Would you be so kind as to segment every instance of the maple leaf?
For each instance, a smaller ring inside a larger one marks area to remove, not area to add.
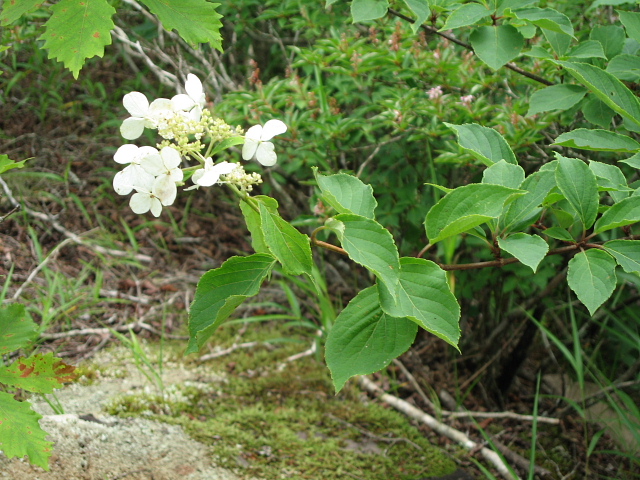
[[[74,371],[76,367],[66,364],[58,358],[54,357],[53,352],[45,354],[37,354],[27,358],[20,358],[8,366],[0,366],[0,383],[33,392],[42,393],[52,393],[55,388],[60,388],[65,383],[72,382],[75,378]]]
[[[152,13],[158,16],[165,29],[169,30],[176,29],[184,40],[191,44],[209,43],[215,48],[222,52],[220,29],[222,25],[219,19],[223,17],[214,10],[221,4],[211,3],[206,0],[142,0]]]
[[[110,31],[115,27],[111,18],[116,10],[105,0],[62,0],[51,7],[52,15],[45,24],[45,32],[39,39],[45,41],[44,48],[49,50],[49,58],[55,58],[63,63],[73,74],[76,79],[86,59],[95,56],[103,57],[105,46],[111,44],[111,38]]]
[[[48,460],[51,455],[53,443],[46,440],[47,433],[41,428],[38,421],[42,416],[31,409],[29,402],[20,402],[14,399],[12,394],[0,392],[0,449],[8,458],[28,456],[31,463],[49,471]]]

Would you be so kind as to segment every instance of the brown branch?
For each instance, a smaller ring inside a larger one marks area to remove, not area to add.
[[[419,27],[431,34],[436,34],[468,50],[473,51],[473,47],[471,45],[464,42],[449,34],[440,31],[434,27],[423,24]],[[510,62],[510,63],[505,64],[505,67],[515,72],[539,83],[550,86],[555,84],[544,78],[523,69]],[[399,12],[389,8],[388,13],[401,19],[411,23],[415,23],[415,20]]]

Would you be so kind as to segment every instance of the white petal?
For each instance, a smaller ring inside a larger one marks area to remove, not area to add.
[[[139,164],[143,169],[154,177],[160,175],[166,171],[163,160],[157,151],[154,153],[142,156],[139,160]]]
[[[114,159],[117,163],[122,164],[127,164],[132,162],[136,156],[139,147],[135,145],[131,144],[127,144],[120,146],[114,155]]]
[[[160,152],[164,164],[168,169],[172,169],[177,167],[181,164],[181,160],[180,153],[176,150],[169,146],[165,146]]]
[[[134,194],[131,198],[129,203],[130,207],[134,213],[138,214],[142,214],[147,212],[151,207],[151,197],[149,193],[143,193],[139,192]]]
[[[242,158],[245,160],[249,160],[253,158],[258,148],[259,142],[258,140],[253,139],[245,137],[245,142],[243,146],[242,153]]]
[[[117,194],[122,195],[128,195],[133,189],[132,171],[126,169],[119,172],[114,176],[113,181],[113,187]]]
[[[200,170],[194,173],[194,182],[200,186],[207,187],[218,183],[220,176],[230,173],[237,167],[237,164],[226,162],[222,162],[210,168],[205,168],[204,171]],[[195,178],[197,173],[204,172],[196,178]]]
[[[126,94],[123,98],[123,105],[132,116],[137,117],[144,117],[149,107],[149,103],[145,95],[139,92],[133,92]]]
[[[180,94],[175,96],[171,98],[172,108],[175,110],[188,111],[192,109],[196,104],[192,98],[188,95],[184,94]]]
[[[153,188],[152,192],[160,201],[164,206],[172,205],[175,200],[177,193],[177,187],[175,183],[167,176],[161,176],[156,178]]]
[[[187,79],[185,83],[185,90],[195,103],[202,107],[206,103],[206,98],[204,93],[203,86],[199,78],[192,74],[188,74]]]
[[[150,208],[151,212],[155,217],[159,217],[161,213],[162,209],[162,205],[160,201],[156,198],[151,198],[151,203]]]
[[[121,136],[128,140],[133,140],[139,138],[143,131],[145,126],[145,123],[143,119],[135,117],[131,117],[124,120],[120,128]]]
[[[258,141],[262,139],[261,138],[263,127],[260,125],[257,125],[250,127],[245,134],[245,139],[250,139]]]
[[[275,119],[267,121],[263,128],[260,140],[265,141],[271,140],[275,135],[281,134],[287,132],[287,126],[282,121]]]
[[[274,151],[274,147],[273,143],[269,142],[261,142],[257,149],[256,154],[256,160],[264,166],[271,166],[275,164],[277,160],[277,156]]]

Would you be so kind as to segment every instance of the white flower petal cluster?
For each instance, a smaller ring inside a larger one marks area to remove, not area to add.
[[[266,122],[264,126],[260,125],[256,125],[248,129],[245,135],[245,142],[243,146],[242,154],[243,160],[250,160],[254,158],[264,166],[271,166],[275,164],[277,160],[277,156],[275,152],[273,143],[269,141],[275,136],[287,132],[287,126],[280,120],[273,119]]]
[[[196,122],[200,121],[201,113],[206,101],[202,83],[194,74],[188,74],[185,86],[186,94],[178,94],[170,99],[162,98],[157,99],[150,103],[145,95],[139,92],[132,92],[124,96],[123,105],[132,116],[124,120],[120,128],[121,134],[126,140],[133,140],[139,138],[145,128],[162,130],[167,128],[170,122],[178,117]]]
[[[193,182],[196,187],[208,187],[220,182],[221,175],[226,175],[234,171],[239,166],[237,164],[224,161],[214,165],[211,157],[207,157],[203,168],[198,170],[193,174],[192,179]]]

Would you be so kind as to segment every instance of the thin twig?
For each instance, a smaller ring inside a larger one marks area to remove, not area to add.
[[[494,466],[503,477],[509,480],[513,480],[520,477],[514,477],[507,466],[497,453],[473,441],[465,434],[447,425],[440,422],[433,417],[405,401],[396,397],[386,393],[379,387],[365,376],[360,376],[359,381],[361,387],[380,398],[383,402],[387,403],[408,416],[422,422],[437,432],[456,442],[468,450],[478,449],[484,458]]]
[[[251,348],[256,347],[262,344],[262,342],[252,341],[254,342],[247,342],[239,344],[234,344],[229,347],[225,349],[220,350],[201,356],[198,360],[199,362],[203,362],[224,356],[232,353],[237,350],[247,348]]]

